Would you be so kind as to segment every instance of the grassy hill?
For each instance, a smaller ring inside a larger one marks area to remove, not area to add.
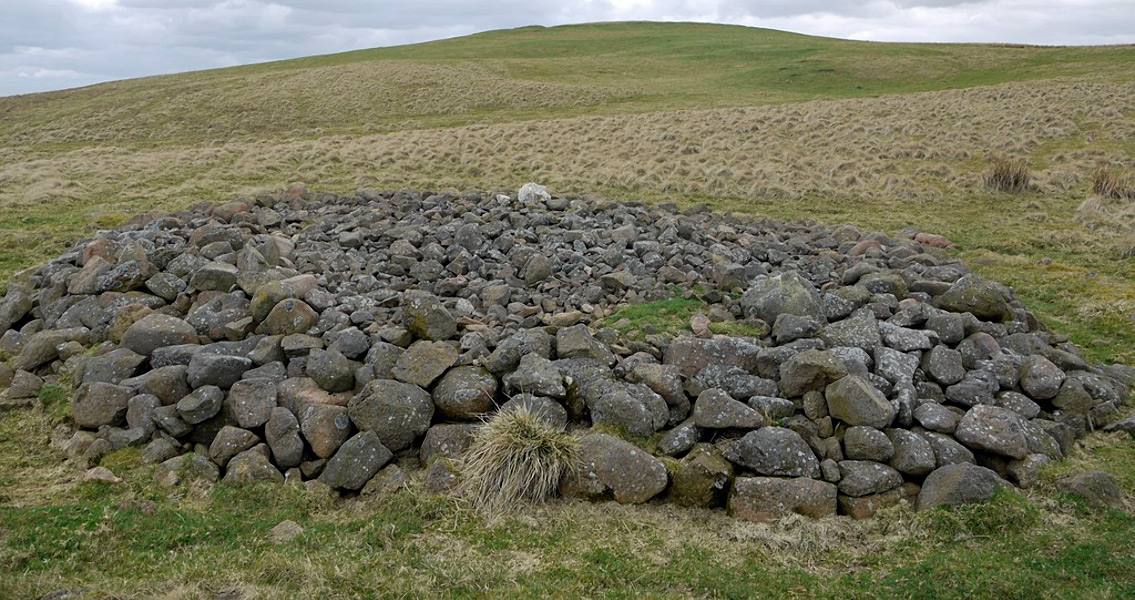
[[[1010,284],[1051,329],[1067,333],[1095,360],[1135,362],[1135,46],[1079,48],[853,42],[744,27],[699,24],[615,23],[497,31],[444,41],[109,83],[80,89],[0,99],[0,284],[99,229],[120,224],[132,215],[303,183],[313,189],[350,192],[358,188],[516,188],[533,179],[554,191],[656,202],[705,203],[727,210],[895,232],[909,226],[949,236],[980,273]],[[1052,482],[1062,470],[1097,467],[1117,473],[1126,492],[1135,494],[1135,442],[1122,436],[1097,434],[1024,499],[1010,494],[975,509],[915,516],[900,511],[870,524],[788,522],[769,527],[739,523],[717,514],[671,508],[557,504],[491,523],[464,506],[410,492],[385,500],[341,504],[290,489],[192,491],[178,499],[152,484],[131,450],[104,461],[127,480],[116,487],[84,483],[45,446],[56,423],[49,412],[0,415],[0,506],[0,531],[0,597],[37,597],[69,585],[140,597],[209,598],[236,587],[248,598],[417,596],[496,597],[876,597],[882,593],[915,598],[1027,597],[1038,587],[1055,597],[1119,598],[1134,595],[1131,514],[1094,509],[1056,492]],[[1021,193],[992,192],[982,183],[994,156],[1022,162],[1032,173],[1033,187]],[[296,545],[272,545],[266,532],[287,517],[308,530]],[[1101,165],[1133,193],[1107,198],[1091,191]]]

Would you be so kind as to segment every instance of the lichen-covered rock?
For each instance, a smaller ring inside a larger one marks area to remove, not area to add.
[[[555,339],[557,356],[562,359],[569,358],[587,358],[595,360],[608,366],[614,366],[616,362],[614,355],[606,346],[594,338],[586,325],[581,324],[558,330]]]
[[[669,479],[667,470],[663,462],[631,444],[613,436],[601,433],[584,436],[580,441],[580,453],[581,467],[572,472],[567,473],[561,483],[561,492],[566,495],[590,499],[609,497],[622,504],[638,504],[646,502],[666,489]]]
[[[865,379],[857,376],[847,376],[827,386],[824,393],[827,400],[829,415],[852,426],[861,425],[881,429],[890,426],[898,411],[877,388]]]
[[[237,381],[232,385],[227,398],[227,402],[236,421],[241,427],[250,428],[259,427],[265,424],[271,416],[272,411],[277,405],[277,388],[275,383],[268,379],[258,378]]]
[[[363,431],[343,443],[335,454],[329,459],[318,480],[333,488],[359,490],[384,466],[393,458],[393,453],[382,444],[377,434],[373,431]]]
[[[271,451],[275,464],[284,469],[298,466],[302,461],[305,446],[300,434],[300,425],[298,420],[292,412],[282,407],[277,407],[272,410],[271,415],[265,425],[265,439]]]
[[[969,410],[961,420],[954,435],[958,441],[970,448],[1018,459],[1024,458],[1029,452],[1028,444],[1021,417],[1012,411],[993,406],[975,406]]]
[[[761,352],[761,346],[754,341],[740,338],[703,339],[687,336],[674,339],[665,350],[664,364],[676,366],[683,377],[693,377],[712,364],[717,364],[737,367],[747,372],[756,371]]]
[[[866,460],[886,463],[891,460],[895,452],[894,444],[889,436],[879,429],[865,426],[854,426],[848,428],[844,434],[843,444],[845,457],[852,460]]]
[[[72,416],[78,426],[95,429],[105,425],[115,425],[123,422],[127,412],[128,404],[134,393],[129,388],[107,383],[96,382],[81,385],[76,392],[72,408]]]
[[[183,420],[190,425],[195,425],[215,417],[224,405],[225,395],[221,389],[215,386],[202,386],[179,400],[176,405],[177,410]]]
[[[759,318],[767,323],[774,323],[779,315],[788,314],[811,318],[821,322],[825,321],[821,299],[813,284],[792,271],[768,277],[758,277],[740,299],[740,304],[746,315]]]
[[[944,293],[934,300],[935,307],[952,312],[961,313],[969,312],[980,319],[992,321],[1012,321],[1012,314],[1008,302],[1011,293],[1002,285],[981,278],[975,275],[966,275],[957,281]]]
[[[717,448],[706,443],[694,447],[673,471],[668,499],[680,505],[707,508],[724,506],[729,493],[734,474],[733,467]]]
[[[838,463],[841,475],[838,485],[839,492],[847,496],[858,497],[874,494],[879,494],[897,488],[902,485],[903,481],[902,475],[895,469],[887,465],[873,461],[845,460]]]
[[[435,406],[440,413],[449,418],[459,420],[468,420],[480,418],[496,408],[495,399],[498,388],[498,382],[492,374],[483,368],[470,366],[452,368],[440,379],[435,387],[432,395]]]
[[[241,486],[263,481],[275,483],[284,483],[284,477],[269,460],[269,450],[263,443],[234,456],[229,462],[222,481],[228,485]]]
[[[764,418],[759,412],[741,402],[733,399],[723,390],[712,388],[702,392],[694,403],[693,416],[694,423],[699,427],[713,429],[737,428],[742,429],[755,429],[764,425]]]
[[[416,338],[427,340],[438,341],[448,340],[456,335],[457,329],[456,321],[436,296],[427,292],[415,290],[404,293],[402,300],[402,324]]]
[[[807,350],[790,358],[780,366],[780,390],[785,396],[790,398],[800,396],[809,391],[822,391],[830,384],[841,379],[847,375],[848,371],[841,361],[829,352],[816,350]]]
[[[452,346],[444,342],[435,342],[423,340],[414,343],[399,356],[391,372],[394,379],[423,388],[429,388],[449,368],[458,362],[459,352]]]
[[[727,459],[734,463],[763,475],[793,477],[820,477],[819,461],[805,440],[796,432],[788,428],[769,426],[748,433],[739,440],[726,447],[724,454]]]
[[[923,483],[918,499],[918,510],[923,511],[939,506],[955,506],[988,500],[1005,482],[992,470],[977,465],[966,463],[960,463],[940,467],[930,474]]]
[[[352,424],[346,407],[324,404],[311,404],[303,407],[298,416],[301,433],[311,447],[316,456],[324,459],[331,457],[338,448],[350,437]]]
[[[750,521],[765,522],[795,513],[818,519],[834,515],[837,508],[837,487],[828,482],[807,478],[786,479],[767,477],[738,477],[734,482],[728,501],[727,511],[732,516]]]
[[[433,418],[435,406],[428,392],[416,386],[394,380],[375,380],[370,383],[351,400],[348,406],[350,418],[362,431],[375,431],[383,445],[393,451],[399,451],[409,447],[417,437],[425,433]]]
[[[515,371],[506,375],[503,380],[507,390],[513,393],[525,393],[540,396],[559,398],[565,398],[567,393],[563,383],[563,376],[551,361],[535,353],[527,353],[521,358]],[[495,382],[493,386],[494,392],[496,388]]]

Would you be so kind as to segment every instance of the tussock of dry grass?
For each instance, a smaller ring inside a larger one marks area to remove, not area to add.
[[[550,425],[528,410],[521,408],[513,411],[497,414],[478,429],[471,446],[464,457],[459,490],[462,495],[490,514],[498,514],[522,501],[543,502],[554,493],[562,476],[575,468],[578,462],[578,439]]]
[[[1020,193],[1029,189],[1031,176],[1028,166],[1024,161],[1014,161],[1001,157],[994,157],[991,161],[991,168],[986,174],[984,180],[986,187],[996,191],[1014,193]]]
[[[1117,200],[1135,200],[1135,181],[1130,173],[1121,173],[1115,170],[1102,166],[1093,171],[1093,181],[1092,192],[1105,198]]]

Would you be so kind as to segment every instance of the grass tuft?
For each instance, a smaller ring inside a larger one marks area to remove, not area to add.
[[[497,415],[479,429],[470,448],[465,456],[459,492],[476,506],[496,514],[520,500],[542,502],[553,495],[563,474],[575,469],[579,461],[578,439],[550,425],[525,408]]]
[[[1109,168],[1102,166],[1093,171],[1093,181],[1092,192],[1105,198],[1119,200],[1130,200],[1135,199],[1135,183],[1130,173],[1121,173]]]
[[[1029,189],[1031,175],[1027,165],[1024,161],[1015,161],[1000,157],[992,157],[991,166],[984,179],[987,188],[997,191],[1015,193],[1019,193]]]
[[[68,422],[71,418],[71,390],[67,386],[54,384],[43,385],[38,395],[38,398],[42,404],[45,412],[49,417],[53,424],[58,424]]]

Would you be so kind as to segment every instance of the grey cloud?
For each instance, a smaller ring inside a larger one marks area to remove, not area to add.
[[[466,0],[323,0],[117,0],[93,9],[76,0],[0,0],[0,95],[55,89],[108,80],[431,40],[493,29],[607,20],[686,20],[728,22],[780,28],[803,33],[885,41],[994,41],[1057,44],[1135,42],[1135,14],[1127,0],[804,0],[505,0],[474,3]]]

